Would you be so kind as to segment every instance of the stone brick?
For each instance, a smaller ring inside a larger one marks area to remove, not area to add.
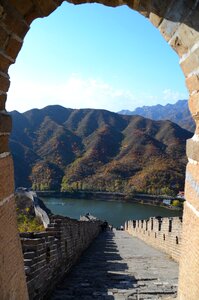
[[[8,156],[4,158],[0,158],[0,201],[1,201],[5,198],[9,197],[14,191],[14,172],[13,161],[11,155]]]
[[[0,91],[7,92],[9,88],[10,84],[10,82],[9,78],[5,77],[1,75],[0,76]]]
[[[55,224],[60,227],[58,229],[57,227],[58,237],[56,233],[47,231],[40,233],[27,234],[27,233],[20,234],[21,238],[24,255],[24,264],[29,267],[27,274],[27,282],[30,299],[38,298],[38,297],[42,299],[45,294],[51,290],[56,283],[61,279],[64,274],[68,272],[82,253],[82,252],[100,232],[100,221],[92,222],[81,222],[67,218],[55,216],[51,218],[53,223],[49,225],[50,230]],[[68,224],[71,223],[71,230],[70,239],[68,239]],[[80,228],[84,226],[87,234],[85,237],[84,231]],[[82,244],[82,237],[86,238],[86,243]],[[30,251],[35,251],[29,256]]]
[[[2,135],[4,136],[0,136],[0,153],[9,152],[9,135]]]
[[[37,7],[33,7],[33,8],[24,18],[27,24],[30,25],[34,19],[35,20],[37,18],[42,17],[42,16],[41,12],[39,12]]]
[[[179,29],[178,27],[177,35],[182,44],[185,49],[191,49],[199,40],[199,34],[195,29],[191,28],[185,24],[180,24]],[[183,54],[187,52],[182,53]]]
[[[199,93],[197,93],[195,94],[191,96],[190,96],[188,104],[189,106],[190,111],[194,120],[195,120],[196,124],[196,130],[195,130],[197,134],[199,131]]]
[[[185,190],[186,198],[198,211],[199,209],[199,165],[191,164],[193,163],[189,163],[187,164],[186,175]]]
[[[9,3],[18,10],[19,14],[20,12],[23,16],[25,15],[32,9],[33,5],[32,1],[30,0],[26,1],[28,0],[22,0],[18,1],[14,0],[9,0]]]
[[[149,18],[152,24],[156,27],[158,27],[163,19],[164,18],[160,17],[157,15],[153,13],[150,13]]]
[[[190,77],[186,78],[186,82],[187,88],[189,89],[190,95],[193,91],[197,91],[198,93],[199,89],[199,75],[194,74]]]
[[[199,48],[198,48],[193,52],[184,60],[180,63],[182,69],[185,75],[186,76],[187,76],[192,72],[196,70],[199,64]]]
[[[22,39],[26,36],[25,35],[29,29],[29,27],[20,14],[15,10],[13,8],[7,1],[5,2],[4,0],[4,17],[1,22],[2,25],[3,23],[4,28],[12,34],[14,33],[15,34]]]
[[[195,3],[195,1],[193,0],[187,0],[183,1],[170,1],[169,0],[170,4],[169,8],[167,3],[164,4],[168,7],[167,11],[164,13],[164,17],[168,20],[178,23],[183,23],[184,19],[192,12],[192,9]]]
[[[37,5],[38,6],[40,11],[42,12],[43,16],[47,16],[51,13],[58,7],[58,3],[52,0],[39,0],[35,1],[35,5],[36,3]],[[60,3],[59,6],[61,3],[60,1]]]
[[[126,226],[126,230],[133,236],[143,240],[148,244],[170,255],[174,260],[178,261],[180,260],[181,244],[182,226],[182,222],[180,218],[176,217],[172,218],[163,218],[159,220],[152,218],[148,221],[143,219],[141,222],[133,220],[134,221],[128,221]],[[178,243],[176,243],[176,236],[178,239]],[[171,231],[169,229],[171,224]],[[151,228],[153,223],[153,229]]]
[[[25,276],[23,263],[21,246],[17,229],[16,216],[16,210],[14,200],[14,196],[2,205],[0,205],[0,235],[1,239],[0,246],[0,282],[1,284],[0,297],[2,300],[11,299],[28,299],[27,287],[26,286]],[[2,175],[5,176],[2,172],[2,165],[0,159],[0,181],[2,181]],[[4,165],[4,170],[6,173],[6,166]],[[0,187],[0,194],[1,192],[1,185]],[[12,189],[9,190],[12,191]]]
[[[181,56],[187,53],[199,39],[199,35],[198,32],[193,29],[189,27],[185,24],[180,24],[180,25],[174,35],[169,42],[169,43],[173,49],[177,52],[179,56]]]
[[[2,94],[1,96],[0,94],[0,111],[3,110],[5,110],[5,105],[7,97],[7,95],[6,94]]]
[[[1,52],[0,55],[0,72],[1,70],[4,74],[6,72],[7,74],[9,66],[15,61],[13,61],[11,60],[6,57]]]
[[[6,55],[10,56],[13,59],[15,59],[17,56],[22,46],[22,42],[20,42],[12,37],[11,37],[8,42],[8,44],[5,50]]]
[[[0,133],[10,133],[12,128],[12,120],[10,115],[6,113],[0,113]]]
[[[173,36],[177,30],[179,26],[179,23],[173,22],[169,20],[164,19],[158,28],[160,32],[167,42],[168,41],[173,37]]]
[[[199,290],[198,280],[199,276],[199,261],[198,256],[199,258],[199,219],[189,207],[186,204],[184,208],[183,221],[183,231],[182,233],[183,237],[181,249],[182,249],[181,254],[180,266],[179,271],[179,279],[178,298],[184,300],[198,300]],[[189,198],[189,195],[185,196]]]
[[[199,162],[199,142],[197,142],[192,139],[188,139],[186,143],[186,153],[188,158],[192,158],[191,159]]]
[[[4,49],[4,47],[6,44],[9,38],[9,34],[5,31],[3,27],[1,25],[0,30],[0,48],[3,49]]]
[[[190,12],[184,20],[184,23],[188,25],[189,27],[195,29],[198,33],[199,29],[199,6],[198,3],[194,10],[193,8],[190,11]],[[192,8],[195,4],[195,2],[193,6],[192,4]]]

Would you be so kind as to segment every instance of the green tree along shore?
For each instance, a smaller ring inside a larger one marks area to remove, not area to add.
[[[140,116],[126,116],[103,110],[83,109],[67,109],[60,106],[49,106],[43,109],[35,109],[24,113],[12,112],[13,122],[13,131],[11,137],[10,145],[14,160],[16,186],[24,186],[31,187],[36,190],[77,191],[96,191],[119,192],[127,194],[141,193],[173,195],[184,188],[184,180],[185,168],[187,161],[185,153],[185,141],[192,136],[190,132],[169,121],[153,121]]]

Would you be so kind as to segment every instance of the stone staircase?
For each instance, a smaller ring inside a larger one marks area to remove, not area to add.
[[[132,238],[127,232],[114,230],[113,232],[109,231],[101,234],[93,243],[80,259],[78,264],[72,270],[56,287],[56,288],[48,299],[55,300],[73,299],[78,300],[90,300],[94,299],[103,300],[113,299],[120,300],[145,300],[172,299],[176,297],[177,292],[178,270],[178,264],[172,260],[165,254],[147,245],[142,241],[136,238]]]

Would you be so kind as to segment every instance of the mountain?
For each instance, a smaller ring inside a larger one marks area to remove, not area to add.
[[[48,106],[42,109],[33,109],[24,113],[20,113],[16,111],[11,112],[13,123],[13,129],[10,140],[10,146],[14,161],[16,186],[31,186],[35,189],[42,190],[70,190],[83,189],[122,192],[131,192],[135,190],[145,192],[164,192],[174,190],[183,189],[186,160],[185,151],[186,140],[192,136],[190,132],[169,121],[155,121],[139,116],[133,116],[121,115],[104,110],[84,109],[70,109],[55,105],[57,106]]]
[[[173,104],[168,104],[164,106],[160,105],[160,104],[153,106],[145,106],[136,108],[134,111],[124,110],[122,110],[117,113],[124,115],[140,115],[144,117],[149,118],[153,120],[169,120],[177,124],[183,128],[193,132],[195,131],[195,123],[190,113],[188,106],[188,101],[186,100],[180,100]]]

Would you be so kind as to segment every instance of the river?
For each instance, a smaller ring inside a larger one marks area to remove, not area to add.
[[[71,218],[79,219],[80,215],[84,215],[89,212],[91,214],[102,220],[106,220],[115,227],[123,225],[126,220],[139,219],[145,219],[154,216],[170,217],[175,216],[180,216],[183,214],[179,211],[175,211],[166,209],[161,207],[141,204],[134,203],[130,203],[115,201],[90,200],[84,199],[77,199],[55,198],[42,198],[47,207],[52,211],[52,213],[70,217]]]

